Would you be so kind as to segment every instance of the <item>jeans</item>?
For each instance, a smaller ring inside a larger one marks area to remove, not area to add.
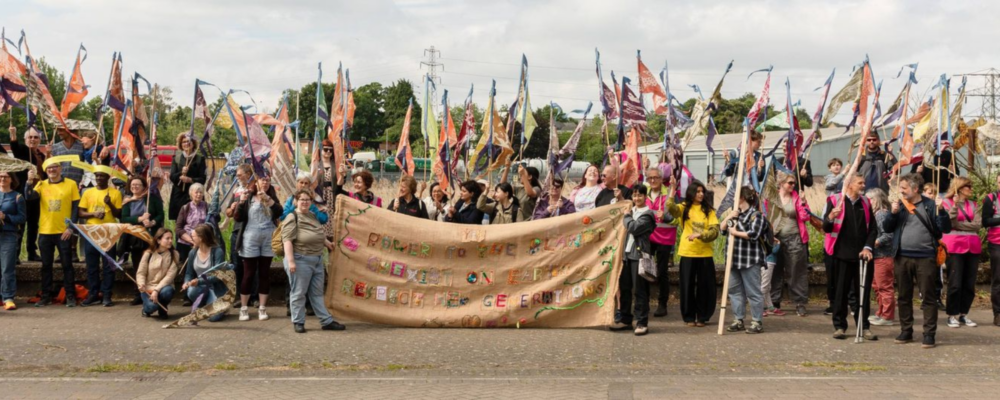
[[[140,295],[143,302],[143,312],[147,314],[151,314],[156,311],[160,317],[166,317],[168,312],[151,300],[150,296],[143,291]],[[174,287],[168,285],[159,290],[158,295],[158,302],[165,307],[168,307],[175,293]]]
[[[717,295],[715,265],[712,257],[698,258],[682,257],[680,261],[680,281],[681,315],[685,323],[701,322],[706,323],[710,320],[715,311]]]
[[[627,325],[631,325],[634,316],[637,326],[648,326],[650,282],[638,275],[639,260],[625,260],[625,265],[620,275],[619,282],[619,307],[616,311],[616,320]],[[633,292],[635,297],[634,308],[634,315],[633,312]],[[665,275],[659,279],[666,280]]]
[[[729,300],[736,320],[744,320],[748,301],[752,320],[760,322],[763,318],[764,302],[764,295],[762,291],[761,280],[761,274],[762,268],[755,266],[749,268],[737,269],[733,268],[730,275],[729,292]]]
[[[112,298],[112,290],[116,269],[103,257],[98,249],[85,240],[83,244],[86,265],[87,279],[87,284],[89,293],[88,297],[97,298],[99,293],[103,294],[103,298],[104,302],[110,302]],[[108,255],[115,258],[115,248],[108,250]],[[103,260],[103,275],[100,269]]]
[[[16,273],[15,268],[20,248],[18,246],[19,241],[17,232],[5,231],[0,232],[0,298],[5,301],[8,300],[13,300],[16,294]]]
[[[217,300],[217,297],[214,290],[213,285],[209,283],[203,284],[200,283],[199,285],[188,287],[187,292],[188,298],[194,301],[198,298],[198,296],[204,293],[204,297],[198,307],[204,307],[212,303]],[[214,315],[209,318],[209,322],[217,322],[223,319],[226,313],[222,311],[221,313]]]
[[[307,296],[316,315],[320,320],[321,325],[327,325],[334,321],[325,305],[324,293],[325,289],[325,270],[321,256],[309,256],[294,254],[294,258],[296,265],[296,270],[293,274],[290,271],[287,254],[284,260],[285,268],[290,277],[291,295],[291,317],[293,324],[305,324],[305,304]]]
[[[924,318],[923,333],[926,337],[936,335],[938,312],[937,302],[933,300],[941,297],[936,285],[940,282],[940,269],[933,258],[920,258],[898,257],[895,262],[895,279],[898,289],[898,303],[901,332],[913,333],[913,308],[914,282],[924,297],[921,306]]]
[[[964,315],[968,313],[975,298],[975,287],[978,270],[980,254],[963,253],[961,254],[948,254],[947,258],[948,274],[948,283],[946,305],[946,311],[949,316],[953,316]]]
[[[66,290],[67,296],[75,296],[74,277],[74,269],[72,263],[72,256],[70,242],[69,240],[61,240],[60,234],[39,234],[38,239],[38,245],[42,261],[41,274],[41,290],[43,299],[53,299],[53,265],[56,248],[59,250],[60,260],[63,271],[63,285]],[[55,289],[55,294],[59,291]]]

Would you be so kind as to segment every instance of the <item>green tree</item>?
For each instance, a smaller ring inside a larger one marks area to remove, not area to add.
[[[353,95],[356,107],[353,127],[350,133],[350,137],[355,140],[376,140],[382,137],[387,126],[387,122],[384,113],[384,90],[380,83],[375,82],[360,87],[355,90]]]
[[[389,142],[398,142],[400,137],[405,118],[406,112],[411,100],[414,96],[413,86],[409,81],[401,79],[392,85],[384,89],[383,100],[383,104],[385,124],[384,135],[379,139],[384,140],[388,139]],[[422,108],[414,99],[410,125],[410,140],[412,144],[416,138],[422,138],[422,134],[420,120]]]

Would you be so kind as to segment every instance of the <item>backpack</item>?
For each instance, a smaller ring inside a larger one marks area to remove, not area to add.
[[[279,223],[275,230],[273,231],[271,241],[271,249],[275,256],[279,257],[283,257],[285,256],[282,238],[282,228],[283,224]],[[297,230],[297,217],[294,211],[291,214],[296,225]]]
[[[762,218],[763,222],[761,234],[759,235],[758,240],[760,245],[763,249],[766,255],[772,252],[775,238],[773,230],[771,224],[767,218]],[[756,214],[751,220],[751,224],[756,220],[757,216]]]
[[[519,213],[519,209],[520,205],[519,203],[512,203],[511,208],[511,212],[512,222],[517,222]],[[498,202],[494,208],[493,212],[489,214],[491,223],[495,220],[497,214],[501,211],[502,207]]]

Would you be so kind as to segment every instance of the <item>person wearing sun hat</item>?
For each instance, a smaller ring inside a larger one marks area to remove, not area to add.
[[[123,175],[107,166],[100,165],[92,168],[95,182],[95,186],[84,191],[79,202],[78,217],[85,220],[84,225],[95,225],[111,223],[117,223],[121,216],[123,196],[120,191],[109,183],[112,176],[122,179]],[[83,244],[87,271],[88,297],[81,302],[81,306],[90,306],[102,301],[105,307],[112,307],[112,288],[114,280],[115,269],[107,260],[103,260],[103,274],[100,267],[103,257],[98,249],[85,240]],[[115,257],[115,247],[108,251],[108,256]]]

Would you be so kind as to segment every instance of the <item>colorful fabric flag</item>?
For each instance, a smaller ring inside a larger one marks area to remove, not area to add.
[[[637,51],[638,76],[641,94],[648,94],[652,96],[654,107],[653,107],[655,115],[668,115],[668,98],[666,92],[660,86],[655,77],[642,61],[640,52]]]
[[[642,167],[642,163],[638,149],[641,134],[637,126],[632,126],[626,137],[624,150],[622,153],[622,162],[619,170],[622,184],[628,187],[630,187],[640,180]]]
[[[412,152],[409,139],[410,133],[410,128],[412,109],[412,99],[411,97],[406,113],[394,162],[404,174],[413,176],[415,169]]]
[[[595,61],[599,87],[599,97],[601,100],[602,108],[602,112],[605,122],[619,117],[618,110],[618,95],[616,94],[617,90],[613,92],[603,81],[602,71],[600,61],[600,54],[599,52],[595,47],[596,61]],[[617,82],[613,84],[617,87]]]
[[[520,124],[522,130],[521,141],[521,147],[522,151],[530,140],[533,133],[537,126],[537,122],[534,117],[530,103],[529,89],[528,84],[528,66],[526,57],[522,54],[522,63],[519,94],[516,103],[518,106],[516,117],[517,122]]]
[[[788,131],[786,135],[785,146],[785,165],[791,170],[796,172],[799,168],[798,163],[799,151],[803,140],[803,136],[798,124],[798,121],[794,114],[794,109],[791,99],[790,80],[786,77],[786,108],[785,112],[786,116],[786,122],[788,125]]]
[[[813,116],[812,120],[813,122],[811,131],[808,137],[803,144],[801,151],[805,152],[818,137],[819,139],[819,131],[821,126],[821,122],[823,118],[823,111],[826,105],[828,96],[836,70],[835,68],[824,84],[824,85],[814,90],[823,89],[823,93],[821,96],[821,100]]]
[[[104,251],[108,251],[118,243],[122,235],[129,234],[151,245],[154,245],[154,240],[143,226],[121,223],[102,223],[104,224],[86,225],[73,224],[73,227],[79,232],[87,236],[92,244]]]
[[[113,145],[114,149],[112,165],[116,168],[127,173],[131,173],[135,156],[135,146],[133,136],[127,133],[133,118],[133,105],[131,100],[126,100],[126,106],[123,113],[120,122],[116,124],[115,135],[115,139]]]
[[[861,128],[862,135],[867,135],[871,129],[872,123],[874,118],[868,113],[868,106],[878,106],[879,91],[876,89],[870,63],[866,60],[862,67],[863,76],[857,104],[857,110],[860,120],[858,121]],[[873,96],[875,100],[869,105],[869,98]]]
[[[630,88],[630,79],[623,76],[621,90],[621,110],[622,120],[625,128],[637,128],[640,135],[644,132],[647,123],[645,115],[645,111],[641,102],[641,98]]]
[[[894,138],[899,138],[900,142],[900,153],[898,161],[894,168],[897,171],[904,166],[911,165],[915,148],[915,142],[912,134],[908,127],[907,120],[909,92],[911,86],[909,83],[904,87],[903,102],[900,108],[901,110],[900,122],[896,127],[893,134]]]
[[[88,87],[85,83],[82,75],[81,68],[82,63],[86,60],[86,48],[81,44],[67,88],[61,106],[61,114],[63,118],[68,118],[70,112],[74,109],[81,103],[88,93]]]
[[[748,77],[748,80],[755,72],[767,72],[767,76],[763,87],[760,94],[748,113],[747,117],[751,127],[757,126],[758,122],[762,115],[766,114],[766,107],[769,102],[769,92],[771,77],[771,73],[773,70],[773,66],[768,68],[752,72]]]
[[[554,126],[554,122],[550,122],[551,123],[550,130],[550,153],[549,157],[550,167],[550,176],[556,176],[569,169],[573,163],[586,123],[587,117],[592,107],[593,103],[588,103],[587,107],[583,112],[583,116],[579,121],[575,129],[565,144],[560,149],[558,146],[558,133]],[[555,145],[551,145],[554,140]],[[555,153],[551,153],[554,149]],[[551,121],[555,118],[550,118]]]
[[[469,140],[476,135],[475,128],[474,103],[472,101],[473,87],[470,87],[470,91],[464,106],[465,108],[462,123],[455,146],[454,155],[452,158],[451,167],[454,171],[460,159],[464,159],[467,155],[467,151]]]
[[[421,118],[421,128],[427,147],[435,149],[438,147],[438,133],[439,131],[436,120],[436,115],[433,110],[433,101],[432,92],[435,86],[429,75],[425,75],[425,89],[423,95],[423,106]]]
[[[693,109],[691,119],[693,123],[687,130],[685,134],[685,143],[682,148],[685,148],[692,141],[694,137],[707,130],[712,111],[717,108],[721,101],[721,88],[725,78],[731,70],[734,62],[730,61],[723,75],[712,94],[708,99],[698,99]]]
[[[442,124],[440,134],[438,151],[432,163],[432,171],[440,184],[444,187],[451,187],[453,182],[452,175],[451,166],[452,146],[457,140],[455,129],[450,110],[447,104],[447,99],[448,91],[445,89],[442,99],[442,106],[444,110],[442,118]]]
[[[865,78],[865,72],[863,68],[855,71],[848,82],[832,97],[820,124],[821,125],[828,125],[830,121],[844,104],[848,102],[854,102],[858,99],[861,92],[862,82]]]
[[[25,88],[27,93],[27,103],[34,113],[42,116],[46,123],[53,127],[61,129],[66,129],[66,123],[58,109],[46,84],[39,75],[43,75],[31,66],[35,64],[29,59],[28,66],[26,75],[22,76],[22,80],[25,84]]]

